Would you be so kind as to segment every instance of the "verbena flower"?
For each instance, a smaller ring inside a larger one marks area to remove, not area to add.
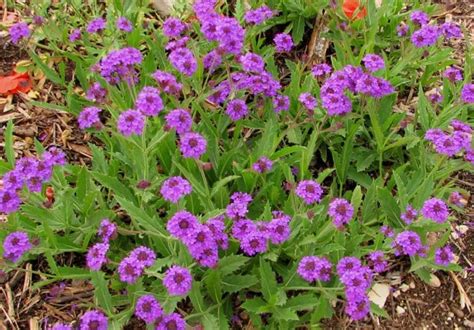
[[[463,195],[456,191],[454,191],[450,194],[449,198],[449,202],[459,207],[464,207],[467,203],[467,201],[465,200]]]
[[[6,213],[7,214],[12,213],[18,210],[21,204],[21,200],[16,192],[14,191],[4,189],[0,189],[0,212]]]
[[[103,103],[106,99],[107,94],[107,90],[101,86],[100,82],[96,82],[91,85],[86,94],[86,98],[91,101],[97,103]]]
[[[96,33],[100,32],[104,30],[106,26],[106,21],[102,18],[97,18],[95,19],[94,19],[88,23],[86,30],[89,33]]]
[[[227,105],[225,112],[231,119],[231,120],[236,121],[245,117],[248,113],[248,108],[244,100],[239,99],[235,99],[230,101]]]
[[[188,76],[193,75],[197,68],[197,62],[192,52],[187,48],[184,47],[173,50],[168,56],[169,60],[176,70]]]
[[[441,94],[439,90],[435,90],[435,91],[428,95],[429,100],[434,104],[437,104],[442,102],[444,98],[442,94]]]
[[[383,251],[372,251],[368,256],[369,261],[371,262],[371,266],[374,272],[381,273],[386,271],[388,267],[388,263],[384,256],[384,255]]]
[[[173,203],[177,203],[180,199],[187,195],[189,195],[192,191],[192,187],[190,183],[185,179],[179,176],[175,176],[169,178],[163,182],[160,192],[165,200]]]
[[[86,261],[87,267],[91,269],[92,270],[97,271],[101,269],[101,268],[107,261],[106,253],[108,252],[109,248],[109,244],[107,243],[97,243],[92,246],[89,249],[86,257]]]
[[[246,72],[255,72],[259,73],[263,71],[265,66],[265,62],[261,56],[254,53],[249,52],[244,55],[240,57],[239,61],[242,65],[242,69]]]
[[[79,329],[82,330],[107,330],[108,328],[108,321],[105,315],[101,312],[96,310],[92,310],[85,313],[84,313],[80,319],[80,324]]]
[[[417,210],[415,209],[410,205],[408,205],[404,213],[401,214],[401,219],[407,224],[411,224],[417,218],[418,214]]]
[[[23,157],[18,160],[17,161],[15,165],[15,170],[26,179],[32,176],[34,176],[37,171],[38,165],[39,165],[39,161],[35,158],[31,157]]]
[[[222,62],[222,57],[220,53],[216,50],[212,50],[202,58],[204,68],[210,70],[208,71],[212,72],[217,68],[219,67]]]
[[[235,192],[231,197],[231,204],[230,202],[226,209],[226,214],[229,218],[234,219],[244,218],[246,215],[248,211],[248,204],[252,201],[252,197],[248,194],[247,193]]]
[[[157,70],[152,76],[157,82],[160,88],[166,93],[177,95],[181,92],[182,88],[182,84],[177,82],[176,78],[173,74],[163,71]]]
[[[190,38],[186,36],[178,39],[173,39],[169,40],[165,46],[165,50],[168,51],[173,51],[177,49],[187,47],[187,44],[190,39]]]
[[[102,241],[103,242],[107,242],[116,237],[117,233],[117,225],[109,220],[110,219],[104,218],[101,222],[99,227],[98,234]]]
[[[131,110],[131,109],[123,112],[119,115],[117,123],[117,128],[121,134],[127,137],[133,135],[131,134],[141,135],[145,126],[145,116],[140,112],[136,110]]]
[[[462,74],[460,70],[456,68],[451,66],[452,67],[448,67],[443,73],[443,76],[452,82],[461,81],[463,78]]]
[[[247,234],[241,239],[241,243],[240,247],[244,253],[250,256],[253,256],[257,254],[266,252],[267,248],[267,240],[262,234],[257,231],[254,231]]]
[[[304,256],[299,263],[297,271],[300,276],[304,279],[309,282],[320,281],[329,281],[331,275],[332,265],[327,258],[323,257],[311,256]]]
[[[35,15],[32,17],[32,21],[34,25],[38,26],[42,26],[44,24],[45,20],[45,18],[39,15]]]
[[[9,30],[9,34],[12,42],[16,45],[20,42],[20,40],[28,38],[30,36],[31,32],[29,29],[28,24],[23,22],[19,22],[11,26]]]
[[[240,241],[241,240],[245,238],[249,233],[258,231],[257,230],[257,228],[253,221],[252,221],[248,219],[239,219],[235,221],[234,222],[232,226],[231,233],[234,238]]]
[[[135,283],[138,278],[142,275],[144,269],[142,265],[138,263],[135,259],[130,257],[125,257],[120,263],[117,270],[118,270],[119,278],[121,281],[126,283],[131,284]]]
[[[163,26],[163,32],[165,36],[175,38],[179,37],[186,29],[187,28],[186,24],[179,19],[174,17],[169,17],[164,21]]]
[[[173,314],[166,315],[163,317],[157,325],[155,329],[156,330],[171,330],[169,329],[178,330],[185,330],[186,328],[186,323],[184,319],[180,315],[176,313],[171,313]]]
[[[175,129],[178,134],[183,134],[188,132],[191,130],[193,121],[191,115],[188,110],[182,109],[173,110],[165,116],[166,124],[168,129]]]
[[[16,169],[14,169],[4,174],[3,179],[2,177],[3,183],[3,188],[8,191],[15,192],[23,187],[25,180],[24,176],[19,173]]]
[[[425,247],[422,245],[420,237],[416,232],[406,230],[402,232],[397,235],[395,239],[392,243],[392,246],[395,250],[395,256],[405,255],[412,256],[419,255],[423,256],[425,252]]]
[[[462,38],[463,34],[461,28],[456,23],[452,22],[446,22],[442,24],[440,28],[442,33],[446,39],[457,38]]]
[[[407,35],[409,31],[409,26],[406,24],[402,22],[402,23],[398,25],[396,29],[397,29],[397,34],[399,37],[403,37]]]
[[[447,244],[446,246],[436,249],[434,259],[435,263],[441,266],[449,266],[450,263],[453,262],[454,258],[454,254],[452,251],[451,247]]]
[[[110,51],[105,57],[103,57],[99,63],[99,71],[102,77],[110,84],[117,84],[122,81],[129,83],[133,83],[138,80],[137,73],[135,66],[142,62],[142,56],[139,50],[131,47],[128,47],[117,50]]]
[[[183,240],[187,239],[192,231],[200,224],[197,218],[189,212],[185,211],[178,211],[172,216],[168,222],[166,227],[169,233],[175,237]]]
[[[420,48],[434,45],[437,41],[440,35],[440,31],[439,27],[430,25],[424,25],[423,27],[413,33],[411,39],[412,42],[415,46],[416,47]]]
[[[386,66],[385,65],[383,58],[378,55],[374,54],[367,54],[362,60],[366,69],[371,72],[374,72],[382,69]]]
[[[392,228],[386,225],[384,225],[380,227],[380,231],[384,236],[389,237],[389,238],[394,237],[394,232]]]
[[[231,17],[222,17],[217,20],[217,24],[216,29],[214,36],[219,43],[219,47],[225,52],[230,54],[237,55],[241,53],[243,46],[244,41],[245,31],[240,25],[236,18]]]
[[[126,18],[124,17],[119,17],[116,22],[116,27],[120,30],[126,32],[131,32],[133,29],[132,23]]]
[[[349,315],[352,320],[357,321],[362,319],[369,314],[370,308],[370,303],[369,298],[365,295],[355,295],[354,298],[349,299],[345,307],[345,312]]]
[[[273,107],[274,112],[278,113],[282,111],[287,111],[289,108],[290,104],[290,100],[288,96],[284,95],[276,95],[273,99]]]
[[[46,165],[49,166],[61,165],[61,166],[66,164],[66,156],[64,152],[63,151],[56,147],[52,147],[42,154],[42,158]]]
[[[179,145],[181,153],[182,153],[183,157],[188,158],[194,158],[198,159],[200,157],[206,152],[207,148],[207,141],[201,134],[192,132],[188,132],[180,135],[180,141]]]
[[[254,170],[259,173],[264,173],[272,170],[273,162],[268,158],[264,156],[261,156],[252,166],[253,170]]]
[[[306,204],[313,204],[321,201],[322,193],[323,195],[323,190],[319,183],[315,181],[311,180],[304,180],[299,182],[297,186],[295,191],[296,195],[304,200]]]
[[[436,222],[441,223],[445,222],[448,218],[449,212],[448,208],[446,204],[442,199],[432,198],[425,201],[421,210],[423,217],[430,219]]]
[[[318,64],[312,67],[311,72],[311,74],[315,77],[321,77],[327,75],[329,75],[332,71],[332,67],[329,65],[325,63],[321,63],[323,64]]]
[[[130,254],[130,258],[136,262],[138,266],[144,268],[152,266],[155,262],[156,260],[156,256],[155,252],[151,249],[147,247],[143,246],[140,246],[132,250]]]
[[[429,20],[429,16],[424,12],[419,10],[415,10],[410,14],[410,18],[412,22],[421,26],[428,24]]]
[[[72,326],[67,324],[61,323],[57,323],[50,329],[53,330],[73,330]]]
[[[333,223],[336,228],[340,229],[351,220],[353,216],[354,210],[351,204],[346,200],[342,198],[337,198],[330,202],[328,212],[329,216],[332,218]]]
[[[222,215],[209,219],[205,224],[205,225],[211,232],[215,241],[219,247],[225,250],[228,248],[228,236],[225,230],[224,216]]]
[[[361,260],[355,257],[344,257],[339,260],[339,261],[336,268],[337,272],[337,274],[341,277],[347,272],[353,271],[359,269],[362,265]]]
[[[190,271],[186,268],[175,265],[173,265],[166,271],[164,275],[163,284],[167,290],[168,294],[172,296],[178,296],[187,295],[191,289],[192,283],[192,277]]]
[[[259,25],[260,24],[273,17],[273,13],[272,11],[268,6],[264,5],[255,9],[249,10],[245,13],[244,18],[245,22],[249,24]]]
[[[463,86],[461,93],[461,98],[464,103],[474,103],[474,84],[472,83],[468,83]]]
[[[309,93],[308,93],[304,92],[306,93],[301,93],[298,99],[305,108],[312,111],[316,108],[317,104],[317,99]]]
[[[154,322],[158,319],[162,317],[163,313],[161,306],[154,296],[150,294],[140,296],[137,301],[134,314],[139,318],[145,322],[145,323],[150,324]]]
[[[229,81],[225,80],[218,85],[213,89],[213,94],[209,97],[209,101],[214,103],[221,104],[225,102],[231,91],[231,87]]]
[[[77,119],[79,128],[83,130],[89,128],[94,127],[100,124],[100,114],[102,110],[101,108],[95,107],[91,106],[93,107],[85,107],[79,114]]]
[[[4,252],[3,254],[4,258],[9,260],[13,262],[17,262],[22,256],[32,248],[32,245],[29,240],[27,232],[17,231],[9,234],[5,237],[3,244],[3,248]]]
[[[159,90],[153,87],[145,86],[140,92],[137,97],[135,108],[139,111],[146,116],[156,116],[162,111],[164,107],[162,99],[161,99]]]
[[[293,48],[294,44],[292,39],[290,35],[286,33],[278,33],[280,34],[276,34],[273,40],[275,44],[275,50],[280,53],[284,52],[288,52]]]
[[[79,29],[74,29],[69,35],[69,40],[70,42],[74,42],[81,39],[81,30]]]

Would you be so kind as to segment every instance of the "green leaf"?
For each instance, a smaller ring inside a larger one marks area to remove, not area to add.
[[[5,152],[6,158],[11,167],[15,167],[15,155],[13,145],[13,125],[12,121],[8,121],[6,129],[4,134],[5,144]]]
[[[395,199],[389,191],[385,188],[380,188],[376,191],[383,211],[386,215],[391,224],[395,228],[399,228],[401,225],[399,218],[400,214],[400,210]]]
[[[219,192],[220,188],[224,187],[226,184],[230,182],[239,178],[241,177],[237,175],[231,175],[233,176],[229,176],[220,180],[215,183],[211,191],[211,197],[212,197],[217,193]]]
[[[65,83],[58,74],[57,72],[50,68],[33,52],[29,52],[29,54],[34,63],[37,65],[49,80],[58,85],[64,86],[66,84]]]
[[[230,274],[239,269],[247,263],[247,262],[251,259],[242,255],[228,255],[230,256],[225,256],[219,260],[219,265],[218,263],[219,270],[223,276]]]
[[[105,274],[100,271],[92,271],[91,274],[91,280],[94,286],[94,294],[98,305],[109,315],[113,315],[112,297],[108,289],[108,281],[104,279]]]
[[[255,299],[250,299],[245,301],[241,306],[243,308],[249,312],[257,314],[264,313],[268,310],[268,308],[266,302],[261,298],[253,298]]]
[[[210,269],[208,275],[204,278],[204,282],[206,286],[209,295],[216,303],[220,303],[222,295],[222,290],[221,275],[219,271]]]
[[[298,316],[295,311],[292,310],[287,308],[283,308],[277,307],[274,311],[274,317],[280,320],[293,321],[297,321],[299,320]]]
[[[229,275],[222,279],[222,288],[224,292],[230,292],[228,293],[237,292],[243,289],[248,288],[258,283],[258,280],[256,276],[252,275]]]
[[[381,308],[377,305],[372,302],[371,303],[371,310],[374,314],[382,317],[387,319],[391,319],[387,312],[382,308]]]
[[[260,261],[260,265],[259,269],[260,277],[260,281],[262,288],[262,293],[266,301],[269,302],[271,301],[272,297],[277,291],[277,283],[273,272],[269,263],[265,262],[261,256]]]
[[[320,299],[313,294],[301,294],[297,296],[290,298],[285,305],[285,308],[295,311],[308,310],[312,310],[316,306]]]
[[[115,194],[115,197],[120,197],[125,199],[133,203],[136,199],[132,191],[129,189],[116,178],[93,171],[90,171],[91,175],[102,185],[106,187]]]

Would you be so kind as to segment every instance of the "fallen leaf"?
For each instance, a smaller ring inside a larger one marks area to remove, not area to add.
[[[388,284],[376,283],[372,288],[369,293],[368,296],[370,301],[377,305],[381,308],[383,308],[390,293],[390,287]]]

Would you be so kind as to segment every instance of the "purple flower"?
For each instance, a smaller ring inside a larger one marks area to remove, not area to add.
[[[37,26],[41,26],[43,25],[45,21],[44,17],[38,15],[34,15],[32,18],[32,20],[33,24]]]
[[[348,271],[344,272],[340,277],[340,281],[345,285],[346,289],[346,295],[351,296],[351,293],[355,293],[356,295],[363,294],[370,286],[372,278],[372,273],[369,267],[364,266],[360,266]],[[347,296],[348,300],[352,300],[353,297],[348,297]]]
[[[70,42],[74,42],[80,39],[81,39],[81,30],[79,29],[74,29],[69,35],[69,40]]]
[[[100,82],[96,82],[91,85],[86,94],[86,99],[93,102],[98,103],[102,103],[105,101],[107,94],[107,90],[101,86]]]
[[[264,173],[272,170],[273,162],[268,158],[264,156],[261,156],[252,166],[253,170],[254,170],[259,173]]]
[[[172,216],[168,222],[166,227],[169,233],[175,237],[185,241],[190,235],[192,231],[198,227],[199,223],[198,219],[193,215],[189,212],[185,211],[178,211]]]
[[[409,30],[409,26],[406,24],[402,22],[402,23],[398,25],[396,29],[397,29],[397,34],[399,37],[403,37],[407,35]]]
[[[116,22],[116,27],[120,30],[126,32],[131,32],[133,29],[132,23],[126,18],[124,17],[119,17]]]
[[[432,198],[425,201],[422,208],[421,212],[424,217],[432,220],[439,223],[442,223],[446,221],[449,215],[449,211],[447,205],[442,199]]]
[[[435,104],[440,103],[443,101],[443,95],[438,91],[440,90],[435,90],[434,92],[429,95],[428,96],[431,102],[431,103]]]
[[[187,295],[191,289],[192,283],[192,277],[190,271],[186,268],[175,265],[173,265],[165,272],[163,280],[163,284],[167,290],[168,294],[172,296],[178,296]]]
[[[261,56],[254,53],[249,52],[244,55],[240,57],[240,62],[242,66],[242,69],[246,72],[255,72],[259,73],[263,71],[264,71],[265,63],[262,57]]]
[[[161,306],[154,296],[150,294],[141,296],[137,301],[135,308],[135,315],[146,323],[150,324],[154,322],[158,319],[162,317],[163,313]]]
[[[219,43],[220,49],[227,53],[237,55],[241,53],[243,46],[244,41],[245,31],[240,25],[236,19],[232,17],[220,17],[217,22],[216,31],[213,36]]]
[[[225,229],[224,216],[222,215],[209,219],[205,224],[205,225],[211,232],[217,245],[221,247],[222,249],[226,250],[228,247],[228,237],[225,231]]]
[[[56,323],[51,329],[52,330],[73,330],[72,326],[67,324],[60,323]]]
[[[169,55],[169,60],[176,70],[188,76],[192,76],[195,71],[196,71],[197,67],[197,62],[192,52],[187,48],[183,47],[178,49],[173,50]]]
[[[466,152],[464,156],[465,160],[471,163],[472,164],[474,164],[474,149],[469,149],[467,150],[466,151]]]
[[[290,35],[286,33],[279,33],[278,35],[277,33],[273,40],[275,44],[275,48],[276,52],[282,53],[283,52],[288,52],[293,48],[294,44],[292,39]]]
[[[443,73],[443,76],[452,82],[461,81],[463,78],[462,74],[460,70],[456,68],[451,66],[452,67],[448,67]]]
[[[385,64],[383,58],[378,55],[374,54],[367,54],[362,60],[366,69],[371,72],[375,72],[384,68]]]
[[[284,95],[276,95],[273,99],[273,105],[274,109],[273,109],[275,113],[278,113],[282,111],[287,111],[289,108],[290,104],[290,100],[288,96]]]
[[[3,179],[3,188],[8,191],[13,192],[18,190],[22,188],[22,187],[25,182],[25,178],[17,171],[15,169],[4,174]]]
[[[179,146],[183,157],[188,158],[195,158],[197,159],[205,153],[207,149],[207,141],[203,136],[198,133],[190,132],[181,134]]]
[[[80,325],[79,329],[82,330],[107,330],[108,328],[108,321],[105,315],[101,312],[96,310],[92,310],[85,313],[84,313],[80,319]]]
[[[174,95],[178,95],[181,91],[182,87],[182,84],[178,83],[175,76],[173,74],[166,72],[158,70],[151,76],[157,81],[157,82],[159,86],[165,93],[169,93]]]
[[[102,241],[103,242],[107,242],[112,239],[114,239],[117,235],[117,225],[109,220],[110,219],[104,218],[101,222],[99,227],[98,234]]]
[[[193,123],[192,118],[189,112],[184,109],[175,109],[165,116],[165,118],[168,129],[175,129],[178,134],[182,134],[186,133],[190,131]]]
[[[18,210],[21,204],[21,201],[19,197],[15,191],[12,191],[4,189],[0,189],[0,212],[6,213],[8,214],[14,212]]]
[[[318,64],[312,67],[311,72],[314,77],[321,77],[330,74],[332,71],[332,67],[329,65],[325,63],[321,63],[323,64]]]
[[[250,256],[253,256],[257,254],[266,252],[267,248],[267,239],[262,234],[257,231],[253,231],[246,234],[241,240],[241,248],[244,253]]]
[[[147,116],[156,116],[162,111],[164,107],[162,99],[161,99],[159,90],[153,87],[146,86],[142,89],[138,95],[136,102],[136,109],[142,113]]]
[[[169,40],[165,46],[165,50],[170,51],[176,50],[177,49],[186,47],[188,42],[190,39],[190,38],[186,36],[179,39],[175,39]]]
[[[235,99],[228,102],[225,112],[231,119],[231,120],[236,121],[245,117],[248,113],[248,108],[244,100],[239,99]]]
[[[230,94],[231,88],[229,81],[225,80],[215,87],[213,90],[214,93],[209,97],[209,101],[215,103],[220,104],[224,103],[227,98]]]
[[[85,107],[78,116],[77,120],[78,122],[79,128],[83,130],[89,128],[94,127],[98,127],[100,124],[100,116],[99,116],[102,109],[95,107],[91,106],[93,107]]]
[[[422,245],[420,237],[416,232],[410,231],[403,231],[397,235],[395,239],[392,243],[392,246],[395,250],[395,256],[405,255],[412,256],[419,255],[423,255],[425,251],[425,247]]]
[[[273,12],[272,11],[268,6],[264,5],[262,6],[252,10],[247,11],[244,16],[244,19],[246,23],[251,24],[258,25],[269,19],[273,16]]]
[[[131,284],[135,283],[138,278],[142,275],[144,269],[142,265],[138,263],[136,259],[129,257],[125,257],[120,263],[118,267],[118,271],[119,277],[121,281],[126,283]]]
[[[301,93],[298,99],[304,107],[308,110],[312,111],[316,108],[317,104],[317,99],[309,93]]]
[[[171,313],[173,314],[165,315],[157,325],[155,329],[156,330],[171,330],[169,329],[178,330],[185,330],[186,328],[186,323],[184,319],[180,315],[176,313]]]
[[[384,225],[380,227],[380,232],[385,236],[390,238],[394,237],[394,232],[392,228],[386,225]]]
[[[454,259],[454,255],[450,246],[446,244],[446,246],[436,249],[434,259],[436,264],[442,266],[449,266],[449,265]]]
[[[213,72],[222,62],[222,57],[220,54],[217,50],[212,50],[214,51],[211,51],[203,57],[203,64],[204,68],[210,70],[210,72]]]
[[[472,83],[468,83],[463,86],[461,93],[461,98],[464,103],[474,103],[474,84]]]
[[[333,223],[336,228],[340,229],[351,220],[353,216],[354,210],[351,204],[346,200],[342,198],[335,198],[329,205],[328,215],[332,218]]]
[[[424,25],[423,27],[416,31],[412,34],[411,40],[415,47],[421,48],[434,45],[437,41],[440,35],[440,31],[438,27],[436,26],[428,25]]]
[[[299,182],[295,191],[296,195],[304,200],[306,204],[310,205],[321,201],[322,193],[323,195],[323,190],[319,183],[315,181],[311,180],[304,180]]]
[[[415,10],[410,14],[410,18],[412,22],[421,26],[428,24],[429,20],[429,16],[424,12],[419,10]]]
[[[464,198],[464,196],[459,193],[460,192],[454,191],[450,194],[449,198],[449,202],[459,207],[464,207],[467,202]]]
[[[87,25],[86,31],[89,33],[96,33],[100,32],[105,29],[106,23],[106,21],[102,18],[96,18],[89,22],[88,27]]]
[[[298,266],[297,273],[304,279],[309,282],[320,281],[329,281],[331,275],[332,265],[327,258],[323,257],[311,256],[306,256],[301,259]]]
[[[65,165],[66,163],[66,156],[64,152],[58,148],[54,147],[52,147],[42,154],[42,156],[43,160],[47,166],[61,165]]]
[[[143,58],[139,50],[131,47],[127,47],[125,48],[111,51],[104,57],[103,57],[99,63],[99,70],[102,77],[110,84],[117,84],[121,81],[124,81],[130,84],[136,82],[138,78],[138,74],[135,68],[135,66],[141,63]]]
[[[17,45],[21,39],[27,38],[30,36],[31,32],[28,27],[28,24],[27,24],[23,22],[19,22],[10,27],[9,32],[11,40],[15,45]]]
[[[388,263],[386,259],[385,260],[383,251],[374,251],[369,254],[368,257],[372,265],[372,269],[377,273],[381,273],[386,271],[388,267]]]
[[[13,262],[17,262],[22,256],[32,248],[32,245],[29,240],[27,233],[21,231],[17,231],[11,233],[6,236],[4,241],[3,246],[4,253],[3,254],[4,258],[9,260]]]
[[[164,199],[168,201],[173,203],[177,203],[180,199],[192,192],[192,187],[190,183],[185,179],[179,176],[171,177],[164,181],[160,191]]]
[[[108,252],[109,248],[109,244],[107,243],[96,243],[96,244],[90,247],[87,254],[86,259],[87,267],[91,269],[92,270],[97,271],[101,269],[101,268],[107,261],[106,253]]]
[[[179,19],[174,17],[169,17],[164,21],[163,26],[163,32],[165,36],[172,38],[176,38],[180,36],[186,29],[187,27],[185,23]]]
[[[148,267],[150,267],[155,263],[156,259],[156,255],[154,251],[147,247],[143,246],[140,246],[132,250],[130,254],[130,258],[134,260],[137,265],[143,268]]]
[[[408,225],[412,223],[417,218],[418,214],[418,212],[410,205],[408,205],[405,212],[401,214],[401,219]]]
[[[355,88],[356,92],[369,95],[376,98],[380,98],[393,92],[393,88],[389,82],[381,78],[372,76],[372,75],[364,73],[359,78],[356,82]]]
[[[336,268],[337,272],[337,273],[341,278],[345,273],[354,271],[358,269],[362,266],[361,262],[358,258],[354,257],[344,257],[339,260],[339,261]]]
[[[140,112],[136,110],[130,110],[125,111],[120,114],[117,123],[117,128],[121,134],[127,137],[133,134],[141,135],[143,131],[145,124],[145,116]]]
[[[348,300],[348,301],[345,307],[345,312],[349,315],[352,320],[357,321],[362,319],[366,316],[367,316],[370,310],[370,302],[367,296],[365,295],[357,295],[353,298]]]
[[[226,214],[229,218],[233,219],[237,219],[245,217],[248,211],[248,204],[252,201],[252,197],[249,194],[237,192],[231,196],[231,200],[232,202],[227,206],[226,210]]]
[[[457,38],[462,38],[463,34],[458,24],[451,22],[444,22],[446,23],[442,24],[440,28],[442,33],[446,39]]]
[[[239,219],[234,222],[231,230],[232,236],[236,239],[241,241],[242,240],[248,235],[252,232],[256,232],[257,228],[255,224],[251,220],[247,219]]]

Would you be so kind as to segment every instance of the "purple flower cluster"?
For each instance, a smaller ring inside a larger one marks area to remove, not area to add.
[[[443,223],[448,219],[449,213],[448,207],[444,201],[436,198],[432,198],[425,201],[421,210],[423,217],[427,218],[439,223]]]
[[[218,50],[212,50],[202,58],[204,68],[209,70],[211,73],[213,72],[221,65],[222,61],[222,57]]]
[[[135,307],[135,315],[146,323],[148,324],[152,324],[163,316],[163,310],[160,304],[152,294],[148,294],[140,297],[137,301]]]
[[[101,241],[105,243],[116,238],[117,236],[117,225],[109,220],[109,219],[106,218],[101,221],[98,231],[98,236],[100,237]]]
[[[127,283],[131,284],[135,283],[137,279],[141,276],[146,268],[151,266],[155,263],[156,255],[153,250],[143,246],[140,246],[131,251],[131,253],[121,261],[118,267],[118,272],[120,280]]]
[[[443,73],[443,76],[452,82],[461,81],[463,78],[462,74],[460,70],[456,68],[451,66],[452,67],[448,67]]]
[[[272,170],[273,162],[268,158],[264,156],[262,157],[260,157],[252,166],[253,170],[259,173],[264,173]]]
[[[96,82],[91,85],[86,94],[86,99],[95,103],[99,104],[105,102],[107,95],[107,90],[101,86],[100,82]]]
[[[88,268],[92,270],[96,271],[100,270],[103,265],[107,262],[107,258],[106,255],[109,249],[109,244],[107,243],[97,243],[95,244],[89,248],[86,258],[86,263]]]
[[[297,269],[297,273],[305,280],[309,282],[320,281],[329,281],[331,275],[332,265],[328,259],[324,257],[310,256],[305,256],[300,261]]]
[[[174,67],[177,70],[181,73],[188,76],[192,76],[197,68],[197,61],[190,49],[184,47],[180,47],[170,52],[168,58],[171,63]]]
[[[463,195],[456,191],[454,191],[450,194],[449,199],[449,203],[451,203],[459,207],[463,207],[467,204],[467,200],[465,199]]]
[[[62,323],[57,323],[50,329],[53,330],[73,330],[72,326],[70,325],[69,325]]]
[[[384,255],[383,251],[373,251],[375,252],[371,252],[368,256],[369,261],[369,265],[370,265],[372,270],[377,273],[381,273],[386,271],[388,267],[388,263],[384,256]]]
[[[273,99],[273,109],[275,113],[278,113],[282,111],[288,111],[290,104],[290,100],[288,96],[279,94],[280,95],[276,95]]]
[[[392,247],[394,248],[394,252],[396,256],[404,255],[413,256],[417,255],[424,256],[426,252],[426,247],[422,244],[420,236],[415,232],[406,230],[402,232],[397,235],[392,243]]]
[[[418,213],[416,209],[415,209],[410,205],[408,205],[404,213],[401,214],[401,219],[408,225],[415,221],[418,215]]]
[[[268,6],[264,5],[263,6],[247,11],[244,17],[245,22],[249,24],[259,25],[260,24],[273,17],[273,12]]]
[[[99,71],[102,77],[109,83],[114,85],[124,81],[130,84],[136,82],[138,78],[138,73],[134,67],[142,62],[142,56],[139,50],[131,47],[127,47],[109,52],[105,57],[103,57],[99,63]]]
[[[436,249],[434,259],[435,263],[441,266],[449,266],[450,263],[453,262],[454,258],[454,254],[450,246],[446,244],[446,246]]]
[[[175,95],[179,95],[182,89],[182,84],[177,82],[177,81],[176,77],[172,74],[164,71],[157,70],[152,76],[157,82],[159,87],[163,91],[170,94]]]
[[[228,102],[225,112],[225,113],[229,116],[231,120],[236,121],[245,117],[248,113],[248,108],[244,100],[239,99],[235,99]]]
[[[188,132],[180,135],[179,147],[183,157],[188,158],[193,158],[198,159],[206,152],[207,148],[207,141],[201,134],[193,132]]]
[[[133,29],[132,23],[126,18],[124,17],[119,17],[116,22],[116,27],[120,30],[126,32],[131,32]]]
[[[354,257],[344,257],[338,262],[337,271],[339,277],[345,288],[346,300],[345,312],[355,321],[363,319],[370,312],[370,303],[366,292],[371,286],[373,274],[369,267],[363,266],[360,260]]]
[[[100,128],[101,123],[100,118],[101,109],[97,107],[92,106],[90,107],[85,107],[79,114],[77,118],[79,128],[83,130],[89,128],[93,127]]]
[[[171,111],[165,116],[166,124],[167,129],[175,129],[178,134],[183,134],[191,131],[193,121],[191,115],[188,110],[182,109],[176,109]]]
[[[167,290],[168,294],[172,296],[180,296],[187,295],[191,289],[192,285],[192,276],[189,270],[186,268],[175,265],[173,265],[165,272],[163,280],[163,284]]]
[[[28,38],[30,36],[31,32],[29,29],[28,24],[27,24],[23,22],[19,22],[11,26],[9,30],[9,34],[12,42],[16,45],[20,42],[20,40]]]
[[[414,45],[419,48],[430,46],[434,45],[437,41],[439,38],[441,34],[441,32],[438,26],[429,25],[425,25],[413,33],[411,37],[411,40]]]
[[[97,310],[93,310],[85,313],[84,313],[80,319],[80,323],[79,330],[107,330],[108,328],[108,321],[106,316],[101,312]]]
[[[185,330],[186,328],[186,323],[185,321],[180,314],[176,313],[170,313],[172,314],[164,315],[163,317],[156,326],[155,330],[167,330],[171,329],[176,330]]]
[[[145,122],[146,118],[140,111],[130,109],[121,113],[118,118],[117,123],[117,127],[119,132],[123,135],[127,137],[131,136],[132,134],[141,135],[145,126]]]
[[[162,111],[164,107],[162,99],[161,99],[159,90],[153,87],[145,86],[140,92],[137,97],[135,108],[139,111],[146,116],[156,116]]]
[[[370,72],[375,72],[384,68],[385,64],[383,58],[378,55],[374,54],[367,54],[362,60],[366,69]]]
[[[425,133],[425,139],[433,143],[435,151],[439,153],[447,156],[452,157],[464,150],[468,153],[471,149],[472,129],[470,125],[458,120],[453,120],[451,123],[452,131],[451,133],[447,133],[438,128],[430,129]]]
[[[169,178],[163,182],[160,192],[165,200],[173,203],[177,203],[180,199],[187,195],[189,195],[192,191],[192,187],[190,183],[185,179],[179,176],[175,176]]]
[[[81,39],[81,30],[79,29],[74,29],[69,35],[69,40],[70,42],[74,42]]]
[[[29,240],[27,233],[21,231],[17,231],[11,233],[7,235],[3,243],[3,248],[4,252],[3,254],[4,258],[12,262],[16,262],[27,252],[33,247]]]
[[[462,90],[461,93],[461,98],[464,103],[474,103],[474,85],[473,83],[469,83],[464,85]]]
[[[309,93],[301,93],[298,99],[305,108],[312,113],[316,107],[318,103],[317,104],[317,99]]]
[[[311,72],[314,77],[320,77],[331,74],[332,70],[332,67],[329,65],[325,63],[321,63],[323,64],[318,64],[312,67]]]
[[[319,203],[323,194],[323,190],[321,186],[318,182],[311,180],[304,180],[299,182],[296,188],[295,193],[298,197],[302,198],[306,204],[311,205],[309,204]]]
[[[412,22],[421,26],[427,25],[429,21],[429,17],[425,12],[418,10],[414,10],[410,15],[410,19]]]
[[[276,52],[280,53],[287,52],[288,52],[293,48],[294,44],[292,39],[290,35],[286,33],[277,33],[274,38],[275,48]]]
[[[446,22],[439,26],[437,25],[432,25],[428,24],[429,18],[427,14],[421,11],[415,11],[410,14],[411,21],[421,27],[413,33],[411,37],[411,41],[416,47],[420,48],[434,45],[442,35],[447,40],[454,38],[460,38],[463,36],[462,32],[460,28],[456,23],[450,22]]]
[[[41,192],[43,183],[50,180],[54,165],[64,165],[66,162],[66,155],[54,146],[47,151],[43,153],[40,160],[30,157],[24,157],[17,160],[14,169],[5,173],[3,177],[3,188],[0,189],[0,212],[9,214],[18,210],[21,204],[21,200],[19,194],[24,186],[31,192]]]
[[[231,219],[235,220],[240,219],[245,217],[248,212],[248,205],[252,202],[252,198],[249,194],[240,192],[235,192],[230,198],[232,203],[229,203],[226,209],[226,215]]]
[[[185,32],[186,28],[187,28],[186,24],[179,19],[174,17],[169,17],[164,21],[163,26],[163,31],[164,35],[170,38],[176,38],[180,37],[183,32]]]
[[[351,220],[353,216],[354,210],[351,204],[346,200],[342,198],[337,198],[330,202],[328,212],[329,215],[332,219],[333,223],[336,228],[340,229]]]
[[[87,26],[86,31],[89,33],[98,33],[104,30],[106,26],[106,21],[102,18],[96,18],[89,22],[89,23]]]

